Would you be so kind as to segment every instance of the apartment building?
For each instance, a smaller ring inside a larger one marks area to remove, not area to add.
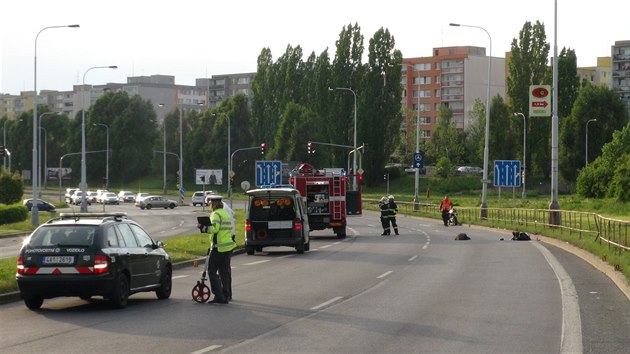
[[[240,93],[251,96],[251,82],[256,73],[239,73],[235,74],[218,75],[207,78],[196,79],[195,85],[180,85],[175,83],[175,76],[159,75],[128,77],[126,83],[109,83],[101,85],[74,85],[72,91],[63,91],[41,90],[38,96],[38,104],[47,105],[50,110],[66,114],[73,118],[83,109],[87,109],[99,98],[109,91],[125,91],[131,96],[138,95],[145,100],[151,101],[156,108],[157,119],[160,123],[168,113],[178,109],[187,110],[203,107],[215,108],[225,99]],[[6,115],[10,118],[14,118],[25,112],[33,109],[34,96],[32,91],[24,91],[17,95],[0,95],[0,115]]]
[[[578,75],[580,78],[580,83],[585,81],[597,86],[601,85],[606,87],[610,89],[612,87],[611,66],[611,57],[598,57],[596,66],[585,67],[581,67],[577,68]]]
[[[612,90],[619,95],[622,100],[626,105],[629,113],[630,111],[630,40],[625,40],[623,41],[616,41],[611,50],[612,64]]]
[[[403,59],[402,74],[403,95],[401,104],[407,113],[408,117],[403,123],[402,130],[409,128],[415,129],[415,120],[419,112],[420,135],[423,139],[430,138],[437,122],[437,117],[441,104],[449,107],[453,113],[453,121],[458,129],[464,130],[473,123],[472,118],[468,114],[477,98],[486,103],[488,84],[488,66],[491,61],[490,96],[494,97],[498,94],[505,98],[505,59],[496,57],[489,58],[485,48],[479,47],[466,46],[462,47],[449,47],[433,48],[433,56],[429,57],[407,58]]]

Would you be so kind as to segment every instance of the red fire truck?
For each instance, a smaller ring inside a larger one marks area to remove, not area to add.
[[[289,182],[299,191],[303,198],[305,198],[309,220],[310,230],[321,230],[332,228],[338,238],[346,238],[346,214],[360,215],[360,188],[358,193],[353,194],[359,196],[359,210],[347,211],[346,195],[348,177],[342,169],[316,170],[311,164],[303,163],[293,172]],[[358,202],[351,203],[356,206]]]

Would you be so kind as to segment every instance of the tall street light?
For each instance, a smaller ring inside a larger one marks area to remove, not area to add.
[[[44,163],[46,166],[47,154],[47,130],[43,127],[40,124],[39,131],[44,130]],[[39,140],[40,146],[38,147],[40,154],[41,152],[41,136]],[[41,170],[41,162],[42,161],[38,162],[40,168]],[[41,179],[39,189],[41,193]],[[41,117],[44,117],[42,116],[44,115],[40,116],[40,123],[41,121]],[[47,166],[43,169],[47,170]],[[44,181],[44,189],[46,185]],[[42,179],[47,180],[45,177]]]
[[[3,127],[3,147],[6,148],[6,125],[9,120],[7,118],[4,122]],[[6,161],[7,160],[6,155],[3,158],[3,166],[6,170],[7,166]]]
[[[349,88],[339,87],[333,88],[329,88],[330,91],[335,90],[343,90],[348,91],[352,93],[354,97],[354,122],[353,143],[353,190],[358,190],[357,181],[357,97],[356,92]]]
[[[228,125],[227,132],[227,173],[228,177],[227,181],[228,189],[228,196],[230,199],[230,207],[232,207],[232,186],[230,182],[233,173],[232,171],[231,160],[230,155],[231,157],[231,121],[229,116],[226,112],[222,112],[218,114],[225,116],[227,120]],[[211,114],[216,117],[218,115],[215,113]]]
[[[598,121],[596,120],[598,119],[589,119],[586,124],[586,128],[585,149],[585,166],[588,166],[588,129],[589,123]]]
[[[417,105],[416,109],[417,113],[416,122],[416,154],[419,154],[419,143],[420,137],[419,132],[420,110],[420,84],[418,81],[417,100]],[[419,168],[415,168],[415,181],[414,204],[414,210],[418,210],[419,202]],[[413,64],[403,63],[399,65],[413,68]],[[407,91],[410,92],[410,90]]]
[[[47,166],[44,167],[44,173],[42,173],[41,154],[42,151],[41,146],[41,130],[44,130],[45,134],[45,138],[46,140],[44,148],[47,150],[47,130],[41,126],[41,122],[43,121],[43,117],[50,115],[55,115],[59,112],[45,112],[39,116],[39,130],[40,130],[38,138],[38,170],[39,182],[38,186],[41,194],[41,185],[42,185],[41,181],[44,180],[44,188],[46,188],[47,182]],[[46,152],[44,155],[44,164],[46,165],[47,156]]]
[[[85,95],[85,78],[88,72],[94,69],[117,69],[117,66],[96,66],[90,68],[86,70],[83,76],[82,91],[82,127],[81,136],[82,140],[81,149],[81,181],[79,187],[82,192],[81,202],[81,206],[80,210],[83,214],[87,212],[87,201],[86,196],[87,192],[86,171],[86,148],[85,125],[85,114],[86,108],[84,103]],[[88,104],[88,108],[91,104],[91,98]]]
[[[166,194],[166,118],[164,115],[163,122],[163,173],[163,194]],[[161,103],[157,105],[161,108],[165,106],[165,104]]]
[[[93,126],[102,126],[106,128],[106,176],[105,189],[108,189],[109,183],[109,127],[107,124],[101,123],[93,123]]]
[[[183,169],[183,111],[182,102],[179,105],[180,116],[179,125],[179,145],[180,150],[179,161],[179,179],[180,199],[183,204],[184,200],[184,185],[183,180],[184,182]],[[203,107],[204,103],[203,102],[199,102],[198,105]]]
[[[38,117],[37,112],[38,104],[37,81],[37,41],[40,34],[46,29],[59,28],[76,28],[81,27],[77,24],[73,25],[49,26],[42,29],[37,33],[34,44],[34,96],[33,119],[33,132],[32,169],[32,176],[33,193],[32,200],[36,201],[38,197],[38,181],[36,173],[38,169],[37,161],[38,151],[37,145],[38,131]],[[39,219],[37,203],[33,203],[31,210],[31,222],[33,227],[39,226]]]
[[[491,77],[491,67],[492,59],[491,55],[492,51],[492,40],[490,34],[485,28],[478,26],[453,23],[450,23],[450,26],[461,27],[467,27],[481,29],[488,35],[489,41],[487,85],[486,113],[485,132],[483,176],[482,187],[481,218],[487,218],[487,184],[489,183],[488,178],[489,139],[490,119],[490,99]]]
[[[521,116],[523,120],[523,157],[522,178],[522,199],[526,199],[526,188],[525,184],[526,176],[526,127],[527,129],[526,122],[526,118],[524,114],[522,113],[514,113],[514,116]]]

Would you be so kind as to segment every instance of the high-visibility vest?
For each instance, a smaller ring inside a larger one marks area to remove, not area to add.
[[[212,248],[217,248],[218,252],[224,253],[232,250],[236,247],[236,243],[232,240],[231,233],[231,219],[229,214],[221,208],[220,208],[212,212],[210,219],[211,219],[211,225],[209,229],[211,236]]]

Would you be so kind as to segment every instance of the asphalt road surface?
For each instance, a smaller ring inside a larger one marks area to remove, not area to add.
[[[173,272],[174,288],[170,300],[157,300],[154,293],[133,294],[126,309],[113,310],[107,302],[99,299],[88,301],[71,298],[46,299],[40,311],[30,311],[20,301],[0,306],[0,353],[61,352],[66,353],[113,352],[162,353],[251,352],[305,352],[318,353],[341,352],[390,353],[627,353],[630,346],[630,301],[610,279],[590,264],[560,248],[538,241],[511,241],[511,232],[466,226],[444,227],[440,221],[401,216],[398,220],[401,236],[382,236],[377,214],[366,211],[364,216],[350,219],[347,239],[339,240],[326,231],[312,232],[311,250],[302,255],[289,248],[269,248],[253,256],[242,254],[233,257],[233,301],[227,305],[194,303],[191,298],[191,289],[200,276],[202,268],[188,267]],[[464,231],[472,240],[456,242],[455,235]]]

